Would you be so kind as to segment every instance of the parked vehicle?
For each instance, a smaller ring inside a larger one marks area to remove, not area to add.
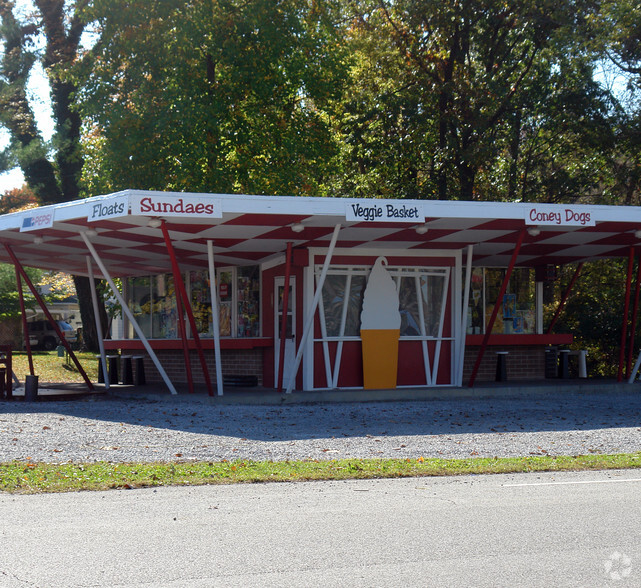
[[[47,320],[39,320],[27,323],[30,340],[30,345],[49,351],[54,349],[59,345],[60,340],[56,332]],[[59,319],[56,322],[68,343],[75,343],[77,339],[77,331],[68,323]]]

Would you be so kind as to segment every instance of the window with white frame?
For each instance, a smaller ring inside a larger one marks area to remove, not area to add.
[[[532,334],[536,332],[536,300],[535,271],[530,268],[514,268],[507,285],[506,291],[499,303],[499,309],[491,332],[495,334]],[[484,334],[499,294],[507,270],[503,268],[495,268],[477,267],[472,270],[467,321],[467,334]]]
[[[145,337],[150,338],[177,338],[176,294],[172,274],[161,274],[159,275],[130,278],[128,285],[129,306]],[[132,328],[129,336],[133,335]]]
[[[399,308],[401,315],[401,338],[437,338],[442,335],[443,321],[450,268],[388,267],[387,270],[397,286],[399,297]],[[323,337],[330,339],[360,338],[360,317],[364,292],[371,267],[350,267],[330,266],[323,286],[321,312],[324,330]]]
[[[220,330],[221,336],[236,337],[256,337],[260,335],[259,307],[260,303],[260,271],[258,266],[220,268],[217,272]],[[159,275],[128,278],[127,285],[129,306],[145,337],[152,339],[177,338],[178,334],[175,287],[172,273]],[[203,270],[188,272],[186,279],[196,326],[201,337],[213,337],[211,315],[211,297],[209,271]],[[130,326],[129,337],[134,337],[134,329]]]

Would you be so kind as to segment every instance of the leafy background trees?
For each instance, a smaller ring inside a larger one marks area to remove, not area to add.
[[[139,0],[0,0],[0,121],[11,140],[0,156],[0,170],[19,164],[39,203],[46,204],[128,188],[264,194],[321,195],[402,198],[639,204],[641,113],[639,106],[641,8],[630,0],[454,0],[446,3],[424,0],[196,0],[186,3]],[[43,66],[51,93],[55,130],[52,141],[44,141],[29,97],[28,80],[38,63]],[[587,272],[585,280],[596,305],[621,308],[623,270],[611,264],[612,279],[599,281],[600,272]],[[598,73],[612,71],[620,82],[610,87]]]
[[[217,192],[241,192],[259,194],[319,194],[338,146],[326,118],[330,103],[341,95],[346,78],[347,52],[340,42],[331,4],[310,3],[306,0],[207,1],[187,3],[134,1],[123,3],[116,14],[112,0],[95,1],[86,13],[96,28],[96,41],[91,52],[87,53],[75,74],[82,80],[81,111],[85,117],[88,139],[85,146],[93,164],[84,179],[93,192],[143,185],[149,188]]]

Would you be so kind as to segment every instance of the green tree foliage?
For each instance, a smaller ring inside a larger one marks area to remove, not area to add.
[[[16,276],[14,266],[6,264],[0,264],[0,320],[16,317],[20,316],[20,312],[19,297],[16,286]],[[27,275],[36,284],[42,276],[43,271],[32,268],[26,268]],[[35,305],[35,300],[26,287],[23,287],[25,306],[32,309]]]
[[[543,191],[545,176],[559,174],[536,170],[538,176],[524,173],[541,161],[542,143],[550,143],[543,129],[555,127],[560,113],[552,109],[548,97],[555,94],[566,116],[588,121],[592,110],[600,110],[596,95],[587,103],[566,104],[562,96],[587,90],[588,77],[568,87],[567,71],[579,69],[567,60],[577,51],[574,41],[595,9],[594,2],[508,2],[493,0],[454,1],[450,3],[371,0],[351,3],[356,17],[350,31],[361,58],[353,70],[356,90],[344,100],[340,131],[344,138],[346,180],[344,193],[355,189],[373,194],[446,199],[501,199],[531,196],[548,200],[563,199],[557,195],[551,199]],[[573,189],[570,184],[591,184],[574,171],[560,193]],[[499,184],[495,171],[503,166],[503,178]],[[572,138],[558,149],[571,151]]]
[[[615,142],[614,120],[611,112],[612,100],[610,94],[594,81],[592,64],[580,55],[573,59],[556,59],[553,65],[547,58],[537,64],[539,83],[530,87],[520,100],[518,107],[507,113],[504,126],[496,141],[497,155],[493,162],[487,162],[480,166],[475,189],[481,198],[489,200],[560,202],[603,203],[603,189],[611,173],[609,166]]]
[[[615,81],[613,91],[617,98],[617,102],[615,110],[616,148],[610,162],[612,181],[603,191],[611,204],[639,205],[641,201],[641,106],[640,98],[641,84],[641,47],[639,43],[641,32],[641,7],[638,2],[627,0],[609,0],[603,2],[602,10],[592,24],[592,34],[589,40],[589,46],[601,56],[604,71]]]
[[[575,347],[588,350],[588,371],[591,376],[616,377],[618,372],[621,330],[623,315],[627,266],[627,259],[593,261],[585,264],[555,328],[555,332],[574,333]],[[560,299],[575,270],[575,265],[563,267],[556,285],[556,300]],[[556,308],[557,302],[549,305],[546,310],[551,314]],[[637,346],[634,353],[638,352]]]
[[[198,0],[190,3],[95,0],[89,13],[97,24],[97,40],[92,53],[85,58],[78,75],[85,80],[82,112],[87,116],[87,159],[92,160],[84,175],[92,193],[123,188],[167,189],[210,192],[238,192],[280,194],[320,193],[325,172],[337,148],[324,115],[324,106],[340,94],[345,79],[345,51],[338,42],[331,4],[292,0]]]

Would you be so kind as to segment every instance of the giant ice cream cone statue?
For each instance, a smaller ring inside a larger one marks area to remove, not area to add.
[[[395,388],[397,380],[398,352],[401,319],[399,309],[399,300],[397,290],[393,280],[384,267],[388,263],[384,257],[378,257],[370,274],[364,294],[361,316],[361,331],[364,384],[364,389]]]

